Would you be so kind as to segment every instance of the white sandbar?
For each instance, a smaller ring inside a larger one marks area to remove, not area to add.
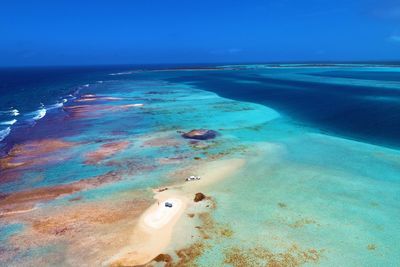
[[[157,206],[153,206],[153,209],[149,210],[144,216],[143,221],[146,226],[156,229],[159,229],[163,227],[169,223],[177,214],[180,210],[182,206],[182,201],[179,199],[175,198],[171,198],[159,203]],[[165,204],[166,202],[171,203],[173,207],[166,207]]]

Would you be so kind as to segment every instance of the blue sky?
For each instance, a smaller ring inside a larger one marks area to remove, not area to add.
[[[266,1],[188,0],[176,1],[172,0],[82,1],[45,0],[33,1],[3,0],[0,7],[0,66],[42,65],[122,64],[169,63],[305,61],[400,60],[400,0],[276,0]]]

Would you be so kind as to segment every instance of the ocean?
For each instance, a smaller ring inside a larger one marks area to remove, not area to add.
[[[147,254],[142,249],[151,246],[138,229],[143,212],[155,204],[154,196],[164,190],[190,200],[169,231],[168,242],[141,264],[154,264],[152,257],[161,253],[172,258],[166,263],[177,266],[398,266],[400,259],[397,245],[400,241],[400,67],[392,64],[249,64],[245,65],[177,66],[121,66],[0,69],[0,237],[0,266],[69,266],[123,264],[131,261],[135,254]],[[187,190],[184,185],[186,176],[201,173],[206,181],[207,174],[225,165],[239,166],[211,184]],[[180,135],[193,129],[210,129],[219,133],[213,140],[189,140]],[[207,197],[205,201],[195,204],[188,195],[200,188]],[[122,252],[127,252],[128,256],[119,258]]]

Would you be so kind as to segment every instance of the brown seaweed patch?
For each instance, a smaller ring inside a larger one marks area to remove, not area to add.
[[[206,143],[196,140],[191,140],[189,143],[189,144],[192,149],[199,150],[206,150],[213,147],[217,145],[217,142],[212,142]]]
[[[209,204],[206,206],[214,210],[217,208],[217,203],[215,199],[211,197],[207,197],[207,201],[208,200],[210,204]]]
[[[244,154],[248,149],[246,146],[242,145],[234,147],[216,153],[210,154],[212,153],[206,153],[208,159],[217,160],[215,159],[220,159],[226,156],[234,154]]]
[[[174,267],[197,266],[197,259],[208,249],[212,246],[202,240],[199,240],[189,246],[175,251],[178,260],[166,261],[164,266]],[[194,227],[199,231],[200,235],[203,239],[226,238],[231,238],[233,235],[233,231],[226,225],[220,224],[215,222],[210,213],[204,212],[197,214],[200,220],[201,226]],[[152,263],[155,262],[161,262],[154,259],[145,266],[153,266]],[[195,215],[194,213],[189,213],[186,215],[192,219]]]
[[[79,196],[71,198],[68,200],[72,202],[74,201],[78,201],[82,200],[82,196]]]
[[[287,204],[280,202],[279,201],[278,206],[281,208],[286,208],[287,206]]]
[[[49,187],[38,188],[2,195],[0,199],[0,209],[1,215],[13,214],[22,211],[28,210],[33,208],[37,203],[42,202],[46,202],[57,198],[64,195],[69,195],[79,191],[96,187],[119,180],[121,177],[119,174],[112,172],[106,174],[87,179],[82,180],[68,184]]]
[[[168,189],[166,186],[165,188],[161,188],[156,191],[158,192],[162,192],[168,190]]]
[[[86,155],[86,159],[85,164],[96,164],[100,162],[100,161],[112,156],[117,153],[125,149],[130,145],[130,141],[119,141],[121,142],[116,142],[108,143],[101,145],[100,148],[95,151],[87,153]]]
[[[376,244],[368,244],[367,249],[371,251],[374,250],[376,250],[377,247]]]
[[[51,163],[55,163],[66,159],[67,155],[64,153],[57,153],[58,151],[69,148],[77,144],[76,143],[64,141],[59,139],[44,139],[40,140],[36,140],[16,145],[10,150],[8,154],[0,159],[0,168],[1,178],[0,182],[7,183],[18,179],[22,175],[22,171],[31,168]]]
[[[196,260],[202,255],[209,246],[201,242],[196,242],[188,247],[181,249],[175,251],[178,260],[174,260],[171,255],[167,254],[160,254],[147,264],[142,266],[151,267],[153,262],[159,263],[163,262],[165,267],[178,267],[197,266]],[[127,266],[125,265],[118,265],[121,266]],[[139,267],[138,265],[134,267]]]
[[[233,236],[233,231],[229,228],[222,228],[220,232],[221,236],[226,237],[224,238],[229,238]]]
[[[247,249],[242,249],[235,247],[228,249],[224,252],[225,256],[224,263],[229,264],[235,267],[249,266],[253,266],[282,267],[294,267],[302,265],[306,263],[316,263],[320,260],[323,250],[309,249],[304,250],[300,249],[297,245],[292,245],[290,248],[283,252],[279,252],[275,253],[267,249],[262,247],[258,247]]]
[[[30,190],[13,193],[3,196],[0,202],[0,210],[2,215],[7,214],[11,214],[20,211],[32,209],[37,202],[43,202],[51,200],[63,195],[67,194],[71,194],[81,189],[77,186],[73,184],[72,185],[41,188]]]
[[[75,229],[78,230],[81,224],[87,224],[87,226],[95,224],[113,224],[124,219],[128,216],[133,215],[137,218],[144,209],[149,206],[149,202],[145,200],[135,200],[131,201],[124,201],[123,203],[124,207],[116,207],[114,208],[110,205],[105,204],[102,206],[94,204],[85,204],[67,209],[68,212],[59,212],[57,213],[42,219],[36,220],[32,223],[32,227],[38,232],[57,235],[62,229],[71,230]]]
[[[22,144],[15,145],[10,151],[6,157],[0,158],[0,171],[22,167],[28,167],[28,166],[44,164],[50,161],[59,159],[53,155],[48,155],[60,150],[72,147],[75,143],[65,141],[57,139],[43,139],[41,140],[30,141]]]
[[[197,266],[196,261],[199,257],[203,254],[207,247],[204,243],[200,242],[196,242],[190,246],[176,251],[176,253],[179,259],[177,263],[170,266],[178,267],[193,266]]]
[[[194,198],[194,202],[198,202],[204,200],[206,197],[203,193],[199,192],[197,193],[196,193]]]
[[[95,103],[97,104],[88,104],[68,106],[64,107],[64,108],[68,113],[70,117],[70,118],[77,119],[98,118],[102,116],[104,112],[118,112],[137,107],[141,107],[144,105],[139,103],[137,104],[112,105],[106,104],[99,104]]]
[[[126,216],[126,210],[99,209],[92,207],[91,210],[88,210],[82,213],[82,211],[71,211],[66,214],[60,213],[44,219],[40,219],[33,222],[32,226],[34,230],[43,234],[56,235],[62,235],[67,232],[74,231],[79,231],[82,224],[90,225],[97,224],[112,224],[119,221],[124,219]],[[135,207],[136,206],[141,204],[139,202],[134,203]],[[132,206],[132,204],[127,203],[127,205]]]
[[[101,266],[104,261],[118,252],[120,248],[131,242],[130,238],[131,232],[142,212],[148,208],[152,203],[152,198],[143,192],[134,191],[138,194],[132,199],[132,192],[122,194],[117,197],[109,198],[103,200],[99,202],[79,202],[74,205],[61,206],[55,207],[47,207],[46,210],[20,217],[27,226],[25,230],[17,235],[13,236],[9,241],[9,246],[24,251],[51,245],[61,245],[65,248],[61,251],[64,257],[56,266],[62,265],[81,266],[85,265],[92,266]],[[27,264],[30,266],[39,266],[37,265]]]
[[[19,179],[21,174],[21,173],[18,172],[13,170],[10,170],[6,171],[1,171],[1,177],[0,182],[2,183],[6,183],[14,181]]]
[[[224,238],[228,238],[232,237],[234,233],[231,229],[228,224],[222,224],[215,222],[210,213],[206,212],[202,212],[204,213],[199,213],[198,216],[201,222],[201,226],[197,226],[198,232],[199,230],[200,235],[203,239]]]
[[[306,226],[304,225],[309,225],[313,224],[319,226],[319,225],[315,220],[306,218],[301,218],[303,219],[298,220],[291,224],[288,225],[292,228],[300,228]]]
[[[215,222],[209,213],[204,212],[204,213],[197,214],[201,222],[201,226],[197,226],[196,228],[197,228],[199,232],[201,237],[204,239],[210,239],[215,230]],[[211,230],[213,230],[213,233],[211,233]]]
[[[164,262],[165,264],[165,266],[171,266],[172,264],[173,259],[172,258],[169,254],[160,254],[153,259],[153,260],[157,262]]]
[[[66,110],[70,118],[76,119],[97,118],[101,116],[101,114],[96,114],[95,111],[100,111],[109,109],[109,106],[101,105],[76,105],[72,106],[68,106],[64,107],[64,110]]]
[[[1,158],[0,159],[0,170],[3,171],[7,171],[5,170],[16,168],[24,165],[26,163],[22,162],[14,162],[14,157],[16,157],[12,155],[8,155]]]

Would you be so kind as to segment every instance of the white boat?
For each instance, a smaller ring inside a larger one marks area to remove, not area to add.
[[[196,176],[192,175],[193,176],[190,176],[184,180],[189,181],[199,180],[202,178],[200,176]]]

